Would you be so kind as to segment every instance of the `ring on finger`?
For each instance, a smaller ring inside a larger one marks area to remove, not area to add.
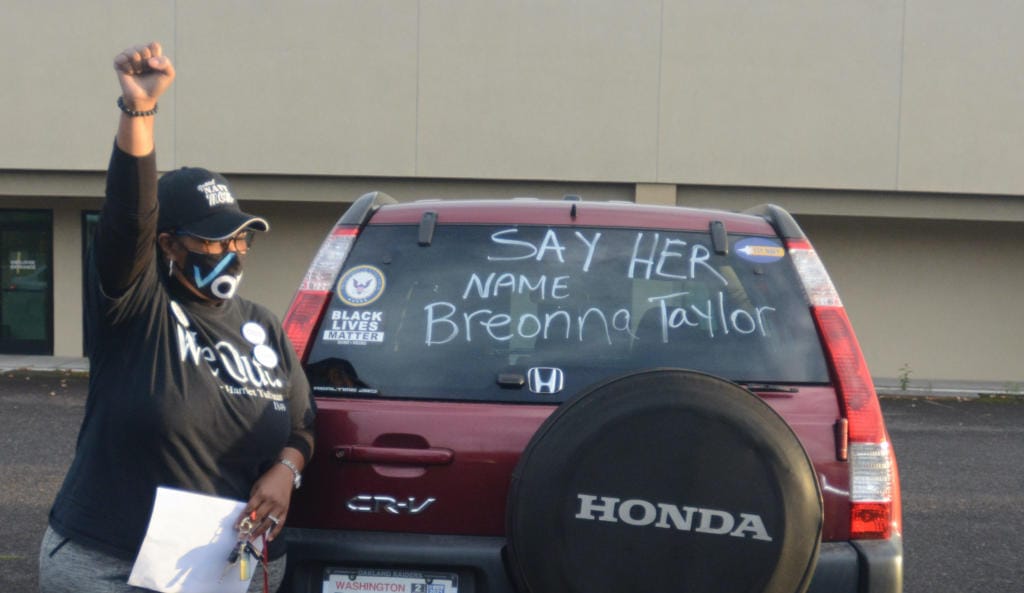
[[[275,527],[280,523],[280,519],[271,514],[267,514],[267,519],[272,522]]]

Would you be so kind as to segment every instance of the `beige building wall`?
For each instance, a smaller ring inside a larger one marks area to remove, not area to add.
[[[109,142],[116,85],[109,67],[113,52],[137,40],[160,39],[180,68],[178,81],[161,105],[159,154],[162,169],[197,163],[235,173],[486,179],[567,180],[1001,194],[1024,194],[1024,176],[1014,157],[1024,149],[1024,88],[1017,81],[1024,41],[1013,26],[1024,18],[1024,5],[995,1],[919,0],[843,3],[636,0],[496,2],[474,0],[363,2],[234,2],[223,0],[46,2],[6,0],[0,27],[4,89],[0,126],[8,134],[0,146],[0,166],[14,169],[97,170],[106,158],[96,147]]]
[[[160,39],[178,67],[178,80],[161,102],[157,126],[159,168],[200,165],[227,173],[248,208],[270,215],[275,230],[257,243],[242,291],[282,314],[311,254],[334,219],[360,193],[379,188],[400,199],[583,195],[585,199],[615,199],[739,209],[761,202],[777,202],[795,212],[822,253],[853,317],[875,375],[892,377],[906,363],[919,378],[1022,381],[1024,315],[1013,315],[1008,300],[1022,288],[1010,272],[1022,253],[1024,174],[1017,162],[1024,149],[1024,87],[1018,83],[1024,39],[1016,30],[1024,7],[1001,1],[910,0],[846,3],[634,0],[487,2],[472,0],[319,1],[93,0],[78,2],[0,0],[0,80],[0,208],[46,207],[54,210],[56,354],[80,354],[80,213],[98,206],[117,113],[112,54],[135,41]]]
[[[1020,223],[946,221],[867,218],[840,219],[808,215],[799,219],[829,270],[855,328],[874,376],[896,378],[905,364],[915,385],[925,387],[930,379],[982,380],[1020,384],[1024,336],[1020,295],[1024,294],[1024,275],[1017,273],[1024,250],[1024,229]]]
[[[0,131],[0,170],[91,171],[105,168],[108,155],[104,151],[112,145],[118,112],[109,108],[120,92],[112,68],[113,56],[122,49],[148,39],[168,40],[172,47],[175,28],[174,3],[163,0],[116,0],[68,2],[57,0],[0,0]],[[173,151],[173,118],[160,118],[158,148],[161,155],[171,155]],[[174,111],[162,105],[162,111]]]
[[[1020,167],[1020,156],[1024,151],[1024,89],[1021,77],[1024,43],[1019,26],[1024,20],[1024,3],[995,0],[960,2],[954,0],[904,0],[906,8],[900,144],[900,189],[912,191],[931,191],[1006,194],[1024,194],[1024,167]]]
[[[665,2],[659,133],[659,180],[682,183],[825,188],[898,189],[901,56],[903,7],[901,2],[707,2]]]

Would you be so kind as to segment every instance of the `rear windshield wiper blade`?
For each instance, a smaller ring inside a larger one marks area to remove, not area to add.
[[[751,382],[739,381],[738,383],[744,386],[751,391],[783,393],[798,393],[798,388],[793,386],[759,382]]]

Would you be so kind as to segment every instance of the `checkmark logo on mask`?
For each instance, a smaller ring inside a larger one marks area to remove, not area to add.
[[[203,277],[199,266],[193,265],[195,284],[197,288],[202,288],[218,277],[221,273],[233,260],[237,255],[233,252],[226,254],[207,276]]]

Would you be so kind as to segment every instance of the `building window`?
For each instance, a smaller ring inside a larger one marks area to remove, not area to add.
[[[51,212],[42,210],[0,210],[0,354],[53,354],[53,319],[52,244],[53,222]]]

